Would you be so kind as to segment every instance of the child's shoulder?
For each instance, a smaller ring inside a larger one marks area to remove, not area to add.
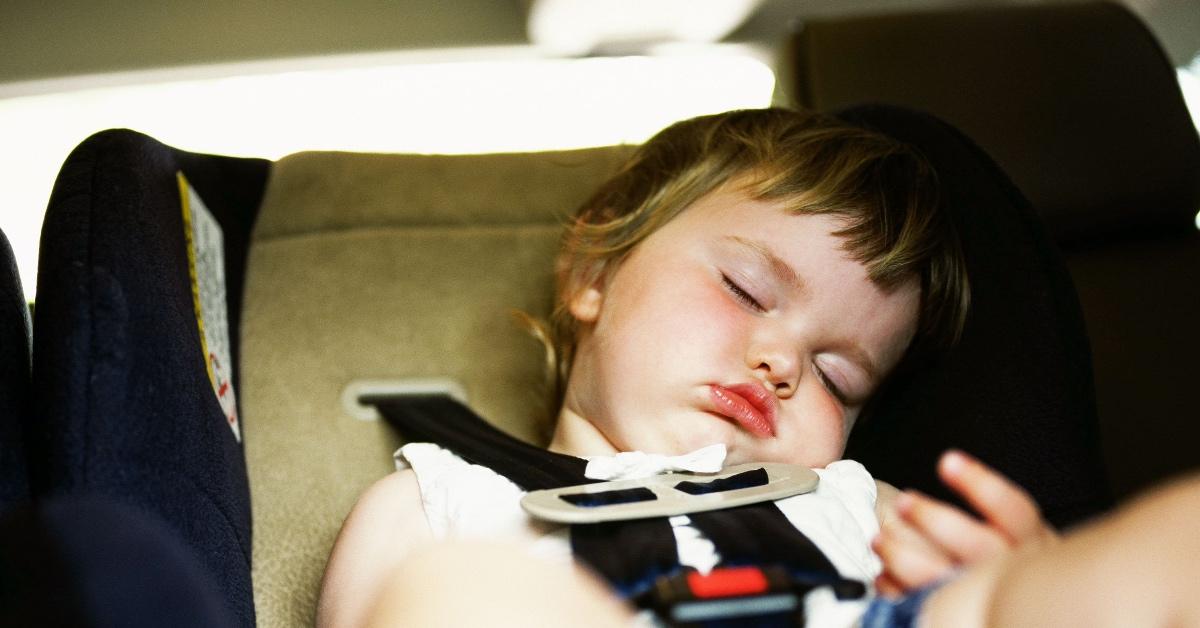
[[[431,542],[432,534],[422,514],[419,488],[416,476],[411,470],[400,470],[379,479],[361,495],[346,518],[335,542],[323,580],[317,616],[318,626],[359,625],[372,600],[370,596],[412,551]]]
[[[487,467],[471,463],[452,452],[433,443],[411,443],[402,447],[396,454],[397,466],[415,473],[419,490],[418,496],[425,518],[435,540],[458,536],[485,537],[504,536],[508,534],[525,534],[531,523],[519,503],[525,492],[508,478]]]
[[[421,517],[414,517],[414,505],[418,514],[421,500],[420,489],[416,473],[409,469],[400,469],[379,479],[361,494],[345,521],[343,528],[368,525],[373,529],[386,530],[403,530],[409,533],[421,532],[420,528],[424,528],[424,536],[428,536],[428,528]]]
[[[477,492],[490,496],[498,491],[506,496],[519,498],[523,492],[506,477],[487,467],[471,463],[451,451],[433,443],[417,442],[404,445],[394,455],[397,469],[413,473],[418,481],[421,498],[428,507],[431,501],[437,501],[448,498],[444,493],[467,495]]]

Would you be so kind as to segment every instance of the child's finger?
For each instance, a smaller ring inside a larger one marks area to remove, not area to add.
[[[875,578],[874,585],[878,594],[885,597],[898,597],[904,594],[907,590],[894,579],[885,571]]]
[[[901,518],[910,525],[929,542],[937,546],[955,562],[968,564],[994,557],[1009,548],[1007,540],[988,526],[956,508],[914,491],[906,491],[896,499],[896,509]]]
[[[909,550],[929,557],[937,562],[949,563],[953,561],[948,553],[928,538],[919,530],[915,528],[901,518],[892,518],[882,525],[880,531],[880,536],[905,547]]]
[[[883,529],[870,546],[878,554],[884,566],[884,571],[894,583],[904,590],[924,586],[940,579],[950,572],[954,567],[946,556],[931,550],[929,545],[913,541],[913,538],[897,533],[896,526],[890,525]]]
[[[952,450],[942,456],[938,466],[939,475],[945,483],[965,498],[988,522],[1015,542],[1041,534],[1045,529],[1038,506],[1025,491],[1002,475],[975,459],[960,451]]]

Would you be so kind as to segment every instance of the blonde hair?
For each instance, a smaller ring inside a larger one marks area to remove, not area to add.
[[[961,333],[969,302],[969,288],[960,244],[948,218],[938,205],[936,175],[927,161],[912,147],[876,132],[853,126],[832,117],[803,111],[773,108],[735,111],[684,120],[664,129],[640,147],[620,171],[603,184],[580,208],[566,230],[556,265],[556,303],[549,330],[541,330],[554,342],[546,356],[556,372],[556,403],[560,403],[574,354],[578,327],[567,306],[577,292],[602,282],[641,241],[699,199],[724,185],[737,184],[754,199],[782,201],[787,209],[798,214],[832,214],[844,219],[846,227],[838,232],[851,256],[866,266],[871,281],[888,290],[914,275],[920,279],[921,299],[917,336],[909,352],[952,345]]]

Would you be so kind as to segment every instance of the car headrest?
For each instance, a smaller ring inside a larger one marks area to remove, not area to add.
[[[796,101],[809,108],[829,110],[864,102],[890,103],[933,113],[962,130],[995,158],[1038,209],[1055,239],[1069,245],[1136,236],[1191,231],[1200,202],[1200,143],[1172,67],[1146,27],[1126,9],[1110,2],[958,9],[879,16],[812,20],[795,35],[791,49]]]

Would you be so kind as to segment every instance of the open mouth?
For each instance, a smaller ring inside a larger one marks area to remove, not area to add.
[[[760,438],[775,437],[775,399],[763,386],[754,384],[739,384],[727,386],[710,385],[710,397],[717,413],[734,422],[749,432]]]

